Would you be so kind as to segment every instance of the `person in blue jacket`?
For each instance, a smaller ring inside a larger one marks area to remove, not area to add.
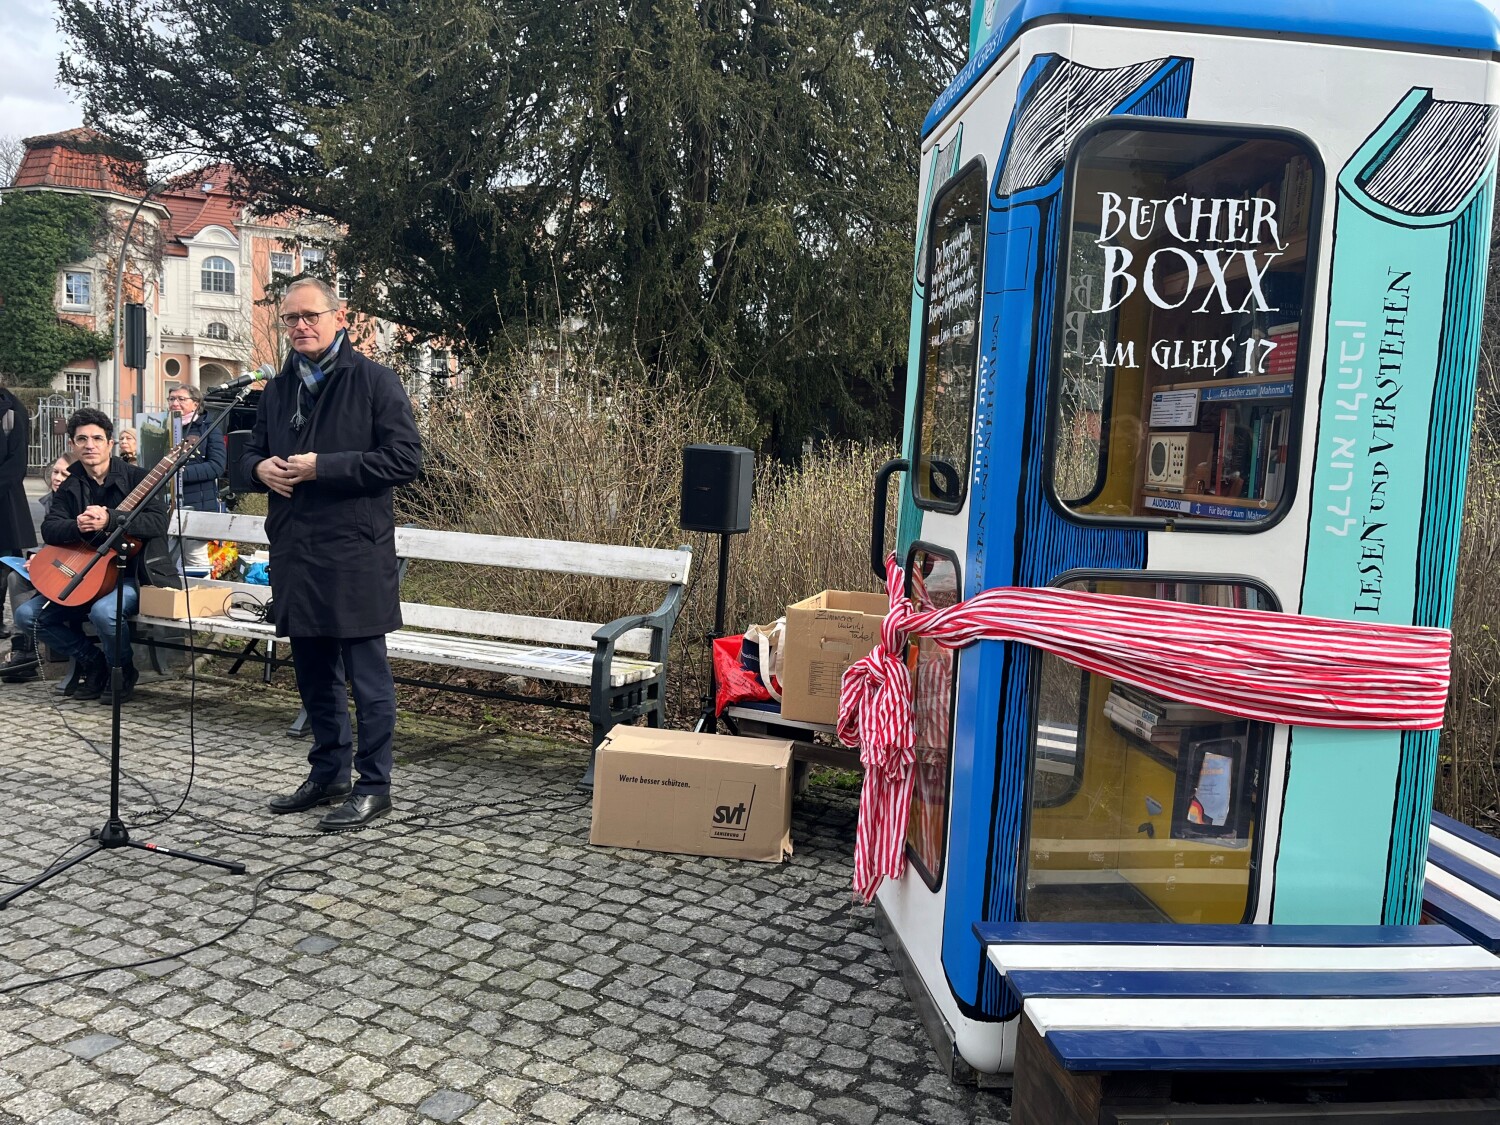
[[[178,511],[221,512],[218,481],[225,473],[227,456],[223,436],[216,431],[202,411],[204,393],[198,386],[185,383],[172,389],[168,395],[168,403],[175,417],[175,439],[179,442],[193,436],[199,437],[198,444],[176,473],[175,489]],[[183,568],[208,568],[209,564],[207,541],[182,538],[180,550]]]
[[[265,526],[270,547],[271,615],[278,635],[289,638],[298,688],[313,735],[308,777],[294,792],[269,800],[272,813],[290,813],[344,801],[318,822],[323,831],[358,827],[389,811],[396,694],[386,651],[386,634],[401,626],[393,499],[394,488],[417,478],[423,456],[410,400],[396,373],[355,351],[348,337],[345,314],[332,287],[315,278],[301,278],[288,285],[280,310],[292,350],[279,375],[266,383],[240,466],[243,476],[270,492]],[[347,706],[346,679],[356,704],[359,744],[355,755]]]

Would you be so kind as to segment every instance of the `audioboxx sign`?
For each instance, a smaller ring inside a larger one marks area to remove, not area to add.
[[[790,855],[791,742],[617,726],[598,748],[590,844],[777,862]]]

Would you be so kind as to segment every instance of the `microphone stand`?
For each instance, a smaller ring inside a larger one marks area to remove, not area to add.
[[[102,851],[128,847],[190,861],[222,869],[234,874],[243,874],[247,868],[242,862],[222,860],[171,848],[153,842],[133,840],[120,815],[121,743],[121,692],[123,681],[123,663],[111,667],[111,710],[110,800],[108,816],[102,828],[93,833],[95,843],[82,854],[50,868],[34,879],[0,897],[0,910],[5,909],[13,900]],[[97,548],[94,556],[70,581],[59,597],[66,598],[103,558],[111,556],[116,569],[115,598],[115,651],[123,654],[122,635],[124,629],[123,594],[130,557],[125,536],[136,517],[176,472],[176,465],[171,472],[164,474],[152,485],[132,509],[123,513],[116,527]],[[249,389],[248,383],[210,422],[207,434],[212,435],[216,427],[245,396]]]

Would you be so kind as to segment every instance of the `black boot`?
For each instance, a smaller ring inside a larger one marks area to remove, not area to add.
[[[82,681],[72,695],[75,700],[82,701],[96,700],[109,689],[111,669],[102,654],[96,650],[93,654],[92,659],[83,670]]]
[[[122,704],[131,700],[140,674],[132,663],[123,666],[120,699]],[[106,705],[111,705],[113,701],[110,680],[106,679],[105,687],[99,698],[99,702]]]
[[[27,635],[17,635],[13,640],[12,648],[4,661],[0,661],[0,682],[12,683],[27,682],[39,678],[39,663],[36,651]]]

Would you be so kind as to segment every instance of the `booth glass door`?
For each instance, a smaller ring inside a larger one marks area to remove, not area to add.
[[[1262,819],[1263,772],[1273,726],[1182,703],[1039,653],[1037,729],[1034,741],[1022,889],[1023,917],[1031,921],[1239,923],[1253,912]],[[1069,579],[1063,587],[1210,605],[1274,610],[1269,594],[1254,584],[1221,579],[1202,581],[1168,575],[1124,578],[1115,575]],[[1080,735],[1073,744],[1062,745],[1048,733],[1075,726]]]

